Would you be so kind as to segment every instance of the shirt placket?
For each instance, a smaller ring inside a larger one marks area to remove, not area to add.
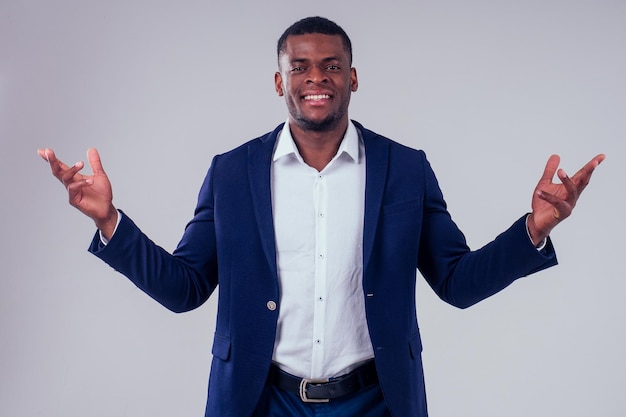
[[[319,375],[323,374],[325,351],[325,336],[326,304],[327,264],[327,259],[328,255],[327,250],[327,230],[326,213],[328,197],[327,176],[323,174],[319,173],[315,179],[314,192],[314,201],[316,217],[315,226],[315,288],[313,296],[314,297],[312,355],[311,370],[311,375]]]

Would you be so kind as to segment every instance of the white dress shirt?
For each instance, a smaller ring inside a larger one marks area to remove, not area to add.
[[[365,188],[365,159],[364,146],[354,125],[350,122],[338,152],[321,173],[304,162],[293,140],[287,123],[278,137],[271,169],[272,204],[277,252],[277,262],[280,288],[279,317],[273,359],[278,366],[288,372],[301,377],[316,378],[337,376],[345,373],[364,361],[374,356],[366,321],[362,284],[363,264],[362,248]]]

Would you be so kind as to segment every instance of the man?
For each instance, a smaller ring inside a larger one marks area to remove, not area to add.
[[[81,175],[82,162],[70,167],[59,161],[51,149],[38,150],[68,190],[71,204],[93,219],[99,230],[89,249],[166,307],[180,313],[200,306],[219,284],[218,311],[206,416],[421,416],[427,416],[421,356],[421,343],[415,311],[416,267],[442,299],[463,309],[499,291],[518,278],[557,264],[549,234],[554,227],[569,215],[603,155],[595,157],[571,178],[558,169],[561,184],[551,183],[560,162],[557,156],[550,157],[532,199],[532,213],[523,216],[492,242],[475,252],[469,249],[461,232],[451,219],[433,173],[423,153],[395,143],[348,119],[350,94],[358,89],[357,71],[352,67],[351,42],[343,30],[331,21],[317,17],[301,20],[288,28],[278,42],[279,71],[275,75],[276,92],[285,98],[289,115],[286,124],[227,153],[215,157],[200,192],[197,208],[176,250],[170,255],[150,241],[129,218],[113,206],[111,187],[95,148],[87,152],[93,175]]]

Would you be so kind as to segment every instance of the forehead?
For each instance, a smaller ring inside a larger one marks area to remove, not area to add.
[[[294,35],[288,36],[285,42],[285,46],[281,56],[281,60],[285,59],[289,62],[294,60],[311,59],[324,59],[333,58],[341,60],[349,61],[349,53],[346,48],[343,38],[339,35],[330,35],[315,33],[312,34]]]

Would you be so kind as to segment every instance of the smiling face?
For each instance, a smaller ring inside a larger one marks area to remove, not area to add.
[[[290,124],[304,131],[324,132],[348,127],[348,109],[351,93],[358,89],[356,70],[351,67],[350,56],[341,37],[337,35],[313,34],[293,35],[287,37],[284,49],[279,58],[279,71],[275,75],[275,87],[279,96],[284,96],[288,110]]]

